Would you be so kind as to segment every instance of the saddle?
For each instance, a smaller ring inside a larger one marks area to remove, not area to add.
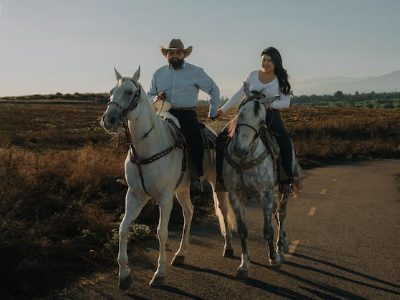
[[[290,179],[287,175],[282,165],[282,158],[280,154],[280,150],[279,146],[277,142],[277,134],[272,131],[265,126],[261,133],[260,137],[264,144],[269,150],[272,156],[274,163],[274,171],[278,171],[279,177],[279,181],[284,181]],[[293,180],[298,181],[301,177],[301,168],[297,160],[294,156],[295,163],[295,167],[293,173]],[[293,142],[292,145],[293,147]]]
[[[203,150],[210,150],[215,148],[216,146],[216,141],[217,137],[214,132],[213,132],[203,123],[199,122],[199,125],[202,139],[203,143]],[[165,118],[165,122],[166,121],[172,126],[170,126],[172,131],[173,130],[176,134],[175,133],[176,139],[176,144],[180,145],[181,146],[185,149],[187,149],[187,147],[185,139],[180,129],[172,118]]]
[[[198,178],[198,175],[189,151],[188,150],[188,146],[180,128],[179,122],[173,115],[168,112],[168,105],[163,107],[159,114],[159,117],[162,118],[170,124],[170,129],[175,137],[175,143],[187,153],[188,157],[189,172],[189,176],[192,180]],[[203,147],[204,155],[211,155],[211,150],[216,148],[216,141],[217,137],[215,133],[208,127],[203,123],[199,122],[201,136],[203,143]]]
[[[179,122],[169,111],[172,107],[170,103],[165,101],[157,100],[159,101],[154,102],[153,105],[157,112],[160,118],[162,118],[167,121],[173,126],[175,130],[179,131],[180,135],[182,135],[180,130],[180,126]],[[203,149],[206,150],[214,149],[216,146],[216,134],[209,129],[204,123],[199,122],[199,125],[203,142]]]

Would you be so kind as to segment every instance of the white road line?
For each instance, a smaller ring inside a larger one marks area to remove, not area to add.
[[[327,191],[327,189],[323,189],[320,193],[321,195],[325,195]]]
[[[309,212],[309,216],[313,216],[316,210],[316,207],[312,207]]]
[[[299,243],[299,240],[294,240],[289,246],[289,253],[285,254],[285,257],[292,257],[292,255],[295,251],[296,248]]]

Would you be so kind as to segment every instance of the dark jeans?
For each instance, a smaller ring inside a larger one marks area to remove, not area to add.
[[[189,152],[193,160],[193,162],[197,170],[199,177],[203,175],[203,158],[204,154],[203,149],[203,141],[201,135],[200,127],[198,122],[197,117],[196,111],[192,110],[182,110],[170,109],[170,113],[176,117],[179,121],[181,128],[182,133],[184,136],[189,149]]]
[[[280,153],[282,157],[282,166],[286,174],[289,178],[293,178],[292,165],[293,160],[292,145],[290,138],[285,128],[282,120],[280,114],[279,110],[275,109],[268,109],[266,116],[266,123],[268,128],[278,135],[277,138],[277,142],[280,148]],[[217,179],[222,179],[222,171],[224,150],[225,146],[228,136],[228,132],[229,122],[220,132],[217,138],[216,161],[216,165]]]

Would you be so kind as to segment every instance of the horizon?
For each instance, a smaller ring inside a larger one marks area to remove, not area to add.
[[[400,7],[400,1],[392,0],[340,0],[333,3],[327,1],[307,0],[300,2],[289,0],[285,2],[258,0],[247,3],[226,0],[197,2],[177,0],[167,4],[160,0],[150,0],[145,2],[129,1],[94,0],[58,2],[47,0],[28,1],[0,0],[0,97],[42,94],[107,93],[115,83],[113,67],[126,77],[132,75],[140,64],[142,75],[140,81],[147,93],[153,72],[167,62],[157,49],[161,45],[165,47],[172,38],[180,38],[186,47],[193,46],[193,53],[185,60],[202,68],[214,79],[221,91],[221,96],[231,97],[251,70],[260,69],[260,52],[264,47],[275,46],[282,54],[284,67],[288,72],[292,86],[304,81],[318,78],[343,77],[366,78],[386,75],[400,70],[400,40],[392,37],[400,36],[400,21],[397,17]]]

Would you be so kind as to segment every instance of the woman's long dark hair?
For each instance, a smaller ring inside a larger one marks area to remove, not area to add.
[[[282,58],[279,52],[276,48],[272,47],[267,47],[269,48],[266,48],[262,51],[261,56],[266,55],[270,56],[275,66],[275,70],[274,72],[278,79],[280,90],[282,93],[288,95],[288,94],[292,94],[291,87],[291,86],[288,80],[289,75],[288,77],[287,71],[283,68],[282,59]]]

